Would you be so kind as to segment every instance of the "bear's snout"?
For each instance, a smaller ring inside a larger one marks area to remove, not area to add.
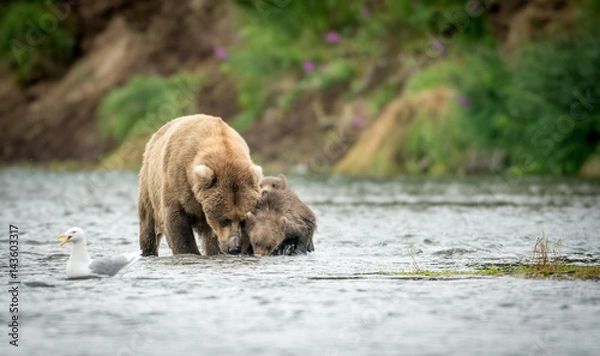
[[[223,253],[231,254],[233,255],[241,253],[241,244],[240,233],[239,229],[229,229],[228,233],[228,237],[225,243],[221,245],[221,249]]]
[[[238,244],[238,246],[229,246],[228,249],[228,254],[230,254],[235,255],[240,253],[241,252],[241,248]]]

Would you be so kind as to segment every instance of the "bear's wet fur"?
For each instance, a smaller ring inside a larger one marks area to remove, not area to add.
[[[287,189],[287,183],[285,175],[281,174],[277,177],[271,176],[264,176],[260,183],[261,194],[266,191],[279,190],[283,190]]]
[[[259,183],[262,178],[262,169],[252,163],[247,145],[241,136],[220,118],[204,115],[193,115],[177,118],[167,123],[153,135],[146,147],[140,172],[140,187],[138,201],[138,210],[140,221],[140,246],[143,255],[157,255],[161,237],[165,235],[174,254],[192,253],[200,254],[193,232],[194,229],[202,239],[204,254],[211,255],[222,253],[238,254],[241,250],[242,226],[247,214],[255,208],[260,195]]]
[[[253,212],[248,214],[244,228],[245,244],[241,249],[259,256],[285,254],[303,254],[314,251],[313,235],[316,229],[316,217],[310,208],[299,199],[297,195],[290,190],[273,189],[262,193],[257,205]]]

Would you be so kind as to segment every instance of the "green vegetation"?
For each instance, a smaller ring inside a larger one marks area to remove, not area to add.
[[[421,273],[421,270],[418,264],[417,260],[415,256],[415,251],[416,253],[414,246],[410,246],[407,252],[408,252],[409,255],[411,259],[413,271],[416,273]]]
[[[360,69],[381,57],[393,56],[401,50],[420,51],[429,50],[431,38],[424,34],[430,33],[451,36],[460,30],[462,37],[478,38],[483,34],[484,16],[469,19],[464,9],[464,0],[432,1],[430,5],[413,4],[404,1],[386,0],[375,4],[366,0],[348,1],[337,0],[327,1],[312,0],[302,1],[280,0],[237,0],[242,25],[239,43],[232,48],[230,56],[222,66],[223,72],[235,78],[239,92],[238,101],[243,111],[234,123],[237,129],[243,130],[249,127],[267,105],[270,97],[275,93],[283,98],[277,102],[283,110],[289,110],[297,97],[311,91],[324,91],[334,85],[338,85],[346,89],[345,99],[362,96],[373,100],[373,110],[380,110],[384,103],[398,94],[401,86],[385,82],[365,92],[360,84]],[[293,78],[294,85],[283,89],[278,85],[282,77]],[[458,20],[461,28],[456,28]],[[432,56],[440,56],[436,51]]]
[[[60,75],[74,59],[76,42],[74,36],[66,26],[63,14],[51,2],[35,1],[21,1],[1,6],[2,14],[0,18],[0,60],[5,61],[15,72],[18,82],[24,85],[41,79]]]
[[[600,36],[584,32],[573,37],[548,40],[522,46],[512,62],[508,62],[494,50],[486,50],[476,55],[465,56],[465,67],[470,68],[468,72],[454,75],[454,82],[466,99],[463,110],[465,121],[471,129],[470,135],[477,142],[479,147],[490,149],[499,148],[507,153],[509,169],[521,174],[530,173],[574,174],[588,156],[594,152],[600,138],[600,106],[596,104],[600,96],[597,84],[600,80]]]
[[[453,270],[408,272],[404,271],[396,272],[379,272],[375,275],[403,278],[435,278],[444,278],[481,277],[511,276],[523,278],[539,278],[572,279],[596,279],[600,278],[600,266],[596,265],[561,265],[560,268],[546,273],[542,273],[533,266],[525,265],[515,267],[511,266],[501,267],[503,266],[491,266],[470,271],[457,271]]]
[[[452,85],[458,92],[455,102],[451,103],[441,123],[417,119],[405,144],[408,171],[415,171],[415,161],[430,160],[428,173],[460,173],[470,152],[474,151],[485,152],[499,151],[505,159],[502,163],[510,174],[574,174],[598,146],[600,138],[600,91],[597,87],[600,77],[600,67],[594,63],[600,63],[600,32],[579,31],[569,37],[556,38],[523,45],[509,61],[496,46],[470,45],[468,51],[461,52],[414,75],[406,86],[409,93],[425,90],[436,85]]]
[[[551,245],[548,239],[543,232],[542,236],[538,237],[534,246],[532,256],[531,267],[536,271],[543,274],[548,274],[552,272],[560,271],[562,266],[562,261],[560,255],[560,249],[562,246],[562,240],[559,239],[556,243]]]
[[[527,278],[565,278],[588,279],[600,278],[600,266],[594,265],[590,266],[582,265],[560,265],[558,268],[547,271],[541,271],[531,266],[522,266],[515,271],[515,275]]]
[[[549,277],[556,278],[572,278],[585,279],[600,278],[600,266],[596,265],[579,265],[565,264],[562,259],[560,254],[560,250],[562,246],[562,240],[558,240],[551,244],[543,232],[541,236],[537,238],[532,254],[531,263],[519,266],[512,271],[514,275],[530,278],[545,278]]]
[[[408,248],[408,255],[411,257],[413,272],[402,271],[396,272],[377,272],[376,275],[406,278],[444,278],[478,276],[502,276],[506,275],[527,278],[590,279],[596,279],[600,278],[600,265],[584,265],[564,264],[560,254],[560,250],[562,246],[562,240],[558,240],[551,244],[543,232],[536,240],[533,250],[530,263],[507,265],[495,265],[497,264],[486,265],[471,271],[458,271],[445,269],[441,271],[432,271],[420,270],[414,254],[413,247]]]
[[[336,68],[333,81],[346,87],[344,99],[360,97],[370,100],[375,113],[387,102],[399,94],[402,87],[385,80],[364,91],[359,82],[368,65],[375,60],[402,53],[414,62],[429,63],[413,74],[404,87],[405,96],[440,86],[453,87],[457,96],[441,118],[431,119],[426,111],[418,113],[409,136],[400,149],[406,171],[416,173],[463,173],[470,161],[479,160],[484,169],[492,172],[504,170],[511,174],[574,174],[597,147],[600,136],[600,108],[598,104],[600,72],[600,38],[593,19],[599,12],[596,2],[586,1],[576,5],[579,26],[560,35],[542,36],[534,42],[524,42],[508,56],[489,28],[484,10],[476,2],[454,1],[411,2],[390,0],[374,3],[366,1],[313,1],[237,0],[243,24],[240,43],[232,49],[231,59],[223,68],[237,80],[242,111],[237,127],[245,130],[265,108],[273,94],[280,95],[280,109],[289,110],[297,97],[308,91],[326,91],[330,67]],[[277,84],[283,77],[292,78],[293,84],[282,90]]]
[[[140,76],[132,78],[126,85],[110,92],[102,101],[99,108],[101,131],[107,135],[121,142],[133,135],[144,134],[151,134],[166,122],[176,117],[193,114],[197,112],[195,101],[201,87],[202,78],[200,75],[187,72],[183,72],[167,78],[156,76]]]
[[[433,117],[426,112],[419,113],[415,118],[403,148],[406,170],[410,173],[416,174],[425,172],[436,175],[452,173],[463,173],[456,171],[464,166],[464,160],[469,144],[469,138],[466,132],[465,123],[457,113],[459,112],[458,103],[447,104],[442,117]]]
[[[371,0],[236,0],[227,7],[235,18],[235,41],[226,48],[215,39],[215,55],[222,75],[235,85],[239,111],[232,124],[239,131],[246,131],[268,110],[283,121],[291,110],[313,110],[307,117],[324,116],[320,129],[343,133],[349,120],[339,120],[341,107],[368,119],[350,127],[356,135],[381,114],[387,103],[398,98],[409,99],[443,88],[453,93],[450,102],[420,102],[394,124],[403,127],[389,129],[390,140],[375,136],[372,142],[385,142],[385,149],[373,149],[363,159],[374,163],[363,167],[377,167],[375,174],[417,173],[433,174],[504,173],[515,176],[526,174],[570,175],[579,172],[584,162],[595,154],[600,157],[600,33],[596,22],[600,12],[598,1],[586,0],[566,3],[563,9],[543,9],[534,5],[527,23],[516,14],[485,11],[501,5],[482,1],[448,0],[419,1]],[[75,58],[77,43],[69,22],[54,3],[41,0],[13,0],[0,3],[0,64],[12,70],[22,85],[62,74]],[[167,78],[152,76],[132,78],[123,88],[116,88],[103,99],[98,111],[103,133],[121,142],[133,134],[150,132],[170,118],[196,111],[194,95],[199,94],[202,75],[186,73]],[[365,168],[359,174],[373,174],[373,169]],[[296,121],[304,115],[294,115]]]

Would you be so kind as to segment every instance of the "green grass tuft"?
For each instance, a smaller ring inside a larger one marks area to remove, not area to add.
[[[532,265],[509,266],[498,266],[494,265],[492,266],[484,267],[468,271],[459,271],[446,269],[441,271],[433,271],[421,270],[409,272],[405,271],[387,272],[380,271],[376,275],[394,277],[398,277],[437,278],[444,278],[478,276],[484,277],[511,276],[523,278],[528,278],[541,279],[545,278],[566,279],[600,279],[600,265],[589,265],[585,266],[579,265],[561,265],[558,268],[550,270],[541,270]]]
[[[412,272],[401,271],[395,272],[387,272],[379,271],[377,275],[396,277],[439,278],[443,278],[477,276],[511,276],[525,278],[587,279],[600,279],[600,265],[584,265],[564,264],[560,256],[560,249],[563,243],[560,239],[553,243],[550,242],[543,232],[542,235],[537,238],[533,249],[531,261],[526,264],[500,265],[494,264],[488,265],[469,271],[458,271],[445,269],[441,271],[433,271],[421,270],[418,265],[412,247],[408,251],[412,261],[413,268]]]

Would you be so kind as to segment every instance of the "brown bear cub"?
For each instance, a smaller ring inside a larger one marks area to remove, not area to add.
[[[242,252],[252,253],[257,256],[305,254],[314,251],[313,236],[316,226],[316,217],[309,207],[302,202],[295,193],[286,189],[274,189],[262,193],[257,205],[252,213],[247,214],[244,230],[247,240]]]
[[[256,205],[260,195],[259,183],[262,178],[262,169],[252,163],[247,145],[241,136],[220,118],[204,115],[194,115],[174,119],[166,124],[154,134],[146,146],[140,176],[140,186],[138,202],[138,210],[140,222],[140,246],[143,255],[157,255],[162,233],[166,236],[169,246],[174,254],[200,254],[194,235],[194,230],[202,238],[205,255],[215,255],[221,253],[237,254],[241,252],[242,228],[247,213],[252,211]]]
[[[281,174],[277,177],[268,176],[263,178],[260,183],[261,194],[264,192],[275,190],[283,190],[287,189],[287,184],[285,176]]]

